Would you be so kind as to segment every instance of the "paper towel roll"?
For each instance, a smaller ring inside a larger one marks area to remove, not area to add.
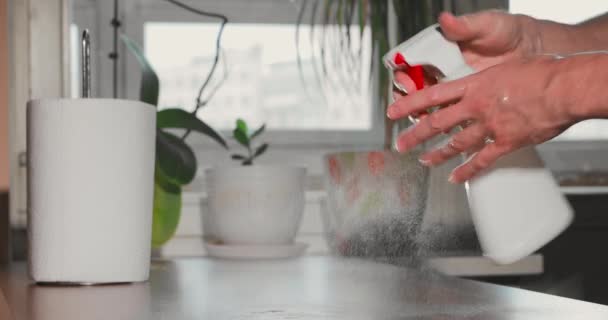
[[[30,101],[27,106],[29,267],[32,280],[39,282],[94,283],[134,282],[147,280],[149,273],[155,154],[156,110],[154,106],[135,101],[103,99],[52,99]]]

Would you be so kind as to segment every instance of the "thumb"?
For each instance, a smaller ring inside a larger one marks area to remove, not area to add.
[[[482,34],[486,26],[482,25],[484,20],[481,14],[473,14],[456,17],[450,13],[444,12],[439,16],[438,20],[444,34],[447,39],[453,41],[469,41],[474,39]]]

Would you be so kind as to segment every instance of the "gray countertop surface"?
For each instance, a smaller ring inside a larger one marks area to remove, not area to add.
[[[0,318],[48,320],[129,319],[295,319],[376,319],[380,320],[407,319],[484,319],[488,320],[509,319],[586,319],[608,319],[608,307],[549,295],[444,276],[429,272],[358,260],[323,257],[304,257],[292,260],[260,261],[237,261],[202,259],[189,259],[153,262],[149,282],[136,284],[83,287],[59,287],[34,285],[27,279],[25,263],[17,263],[0,270]]]

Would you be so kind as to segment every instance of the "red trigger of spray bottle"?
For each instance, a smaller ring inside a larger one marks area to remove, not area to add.
[[[416,87],[416,90],[420,90],[424,88],[424,68],[420,65],[415,65],[413,66],[409,65],[402,54],[398,52],[394,57],[394,62],[396,66],[404,66],[405,68],[404,70],[408,76],[412,79]],[[427,113],[429,112],[423,111],[418,114],[419,117],[423,117],[429,114]]]
[[[415,84],[417,90],[424,88],[424,70],[422,66],[418,65],[411,66],[407,62],[401,53],[396,53],[394,57],[394,61],[395,65],[400,66],[405,66],[405,70],[406,74],[410,77]]]

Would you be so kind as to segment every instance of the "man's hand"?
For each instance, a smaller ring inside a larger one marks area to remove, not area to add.
[[[442,13],[438,20],[444,34],[447,39],[458,43],[466,62],[476,70],[482,70],[500,63],[540,53],[540,41],[537,36],[535,20],[526,16],[509,14],[498,10],[491,10],[457,17],[449,13]],[[409,92],[417,91],[413,81],[404,73],[399,71],[395,75],[396,80]],[[402,94],[395,91],[396,98]]]
[[[550,56],[540,56],[532,58],[519,59],[491,67],[479,73],[457,80],[432,86],[398,99],[388,110],[389,119],[397,119],[420,112],[430,107],[440,105],[448,106],[421,119],[419,123],[398,136],[396,146],[399,152],[405,152],[440,133],[449,131],[455,127],[461,126],[465,129],[454,134],[447,145],[423,155],[420,160],[427,165],[438,165],[455,156],[462,154],[476,154],[467,162],[454,170],[450,181],[458,183],[466,181],[490,166],[500,157],[524,146],[541,143],[558,135],[578,120],[570,108],[573,103],[574,96],[568,81],[555,81],[555,79],[565,79],[560,74],[559,64],[565,59],[557,59]],[[494,141],[487,144],[488,138]]]
[[[494,65],[508,61],[512,59],[521,58],[540,53],[539,41],[535,27],[534,20],[528,17],[510,14],[500,11],[494,10],[456,17],[448,13],[440,14],[439,22],[446,38],[459,44],[466,62],[477,70],[482,70]]]
[[[437,165],[459,154],[473,155],[467,162],[454,170],[450,180],[454,182],[464,182],[490,166],[501,156],[527,145],[542,143],[556,136],[576,122],[591,118],[608,118],[608,96],[604,85],[608,80],[608,75],[599,71],[608,69],[608,54],[597,53],[558,59],[544,54],[559,54],[565,56],[582,51],[606,50],[607,39],[608,14],[577,26],[566,25],[498,11],[486,11],[459,17],[444,12],[439,18],[439,22],[447,39],[457,42],[467,63],[480,72],[455,81],[440,84],[428,83],[429,87],[417,92],[414,82],[402,71],[395,72],[395,81],[408,91],[409,96],[403,96],[400,91],[394,91],[395,103],[387,109],[389,118],[397,119],[410,115],[421,115],[419,123],[400,135],[397,141],[397,149],[403,152],[440,133],[459,127],[465,129],[453,135],[450,143],[421,157],[422,162],[429,165]],[[449,106],[428,115],[423,112],[434,106]]]

